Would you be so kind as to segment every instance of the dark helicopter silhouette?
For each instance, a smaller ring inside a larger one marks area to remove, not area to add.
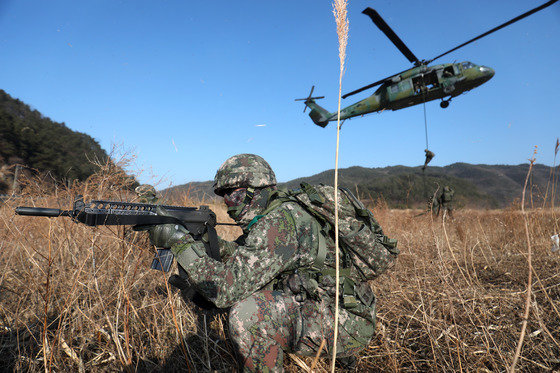
[[[373,87],[380,86],[372,95],[341,110],[340,119],[342,120],[374,112],[379,112],[385,110],[397,110],[438,99],[442,100],[440,104],[441,108],[447,108],[452,98],[481,85],[491,79],[495,73],[492,68],[467,61],[456,63],[429,65],[435,60],[543,9],[553,4],[559,0],[552,0],[496,27],[429,60],[419,60],[373,8],[367,8],[362,12],[370,17],[375,25],[386,35],[406,58],[416,66],[385,78],[343,95],[342,99]],[[337,121],[338,113],[328,111],[315,102],[323,97],[312,97],[314,85],[308,97],[295,101],[304,101],[305,109],[311,108],[309,115],[315,124],[324,127],[331,121]]]

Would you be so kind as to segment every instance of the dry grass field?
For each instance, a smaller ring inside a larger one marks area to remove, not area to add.
[[[88,227],[65,218],[24,217],[13,214],[16,205],[69,208],[76,194],[83,194],[86,199],[133,200],[133,196],[122,191],[128,179],[104,170],[87,182],[68,189],[46,188],[40,180],[29,180],[23,188],[21,198],[7,201],[0,209],[0,371],[76,371],[80,372],[117,371],[236,371],[234,352],[227,339],[225,314],[196,312],[195,307],[182,301],[180,295],[166,284],[167,275],[148,269],[153,254],[144,234],[122,227]],[[378,299],[378,321],[376,334],[370,345],[360,356],[357,371],[386,372],[498,372],[508,370],[513,361],[524,319],[528,325],[516,367],[519,371],[560,371],[560,252],[552,253],[550,236],[559,232],[560,212],[547,208],[523,212],[516,208],[496,211],[456,210],[453,218],[437,218],[411,210],[391,210],[379,202],[372,209],[388,235],[399,239],[401,254],[395,267],[373,283]],[[530,246],[532,254],[532,286],[529,317],[524,318],[529,273],[528,256]],[[288,357],[285,362],[287,371],[302,371],[312,361]],[[238,233],[234,227],[219,227],[219,234],[232,240]],[[222,205],[211,205],[221,222],[229,220]],[[329,371],[329,360],[323,358],[315,368],[317,372]],[[202,203],[186,199],[172,203],[192,206]]]

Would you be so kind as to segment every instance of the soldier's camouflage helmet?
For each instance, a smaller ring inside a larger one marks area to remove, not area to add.
[[[156,195],[156,191],[154,187],[151,185],[147,184],[143,184],[135,188],[135,192],[140,196],[154,196]]]
[[[214,192],[218,195],[222,196],[227,189],[231,189],[238,188],[247,187],[259,188],[276,185],[276,177],[270,165],[260,156],[252,154],[240,154],[231,157],[224,162],[217,171],[214,181]]]
[[[143,184],[135,188],[135,191],[139,199],[138,202],[143,203],[154,203],[157,201],[156,192],[155,188],[151,185],[147,184]]]

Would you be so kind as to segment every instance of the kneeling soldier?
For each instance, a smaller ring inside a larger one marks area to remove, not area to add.
[[[305,356],[314,356],[325,339],[326,345],[322,352],[326,356],[333,348],[335,293],[334,270],[335,256],[333,238],[322,236],[322,226],[315,217],[299,203],[286,199],[279,201],[275,175],[267,162],[257,155],[241,154],[227,159],[216,173],[214,192],[223,197],[228,209],[228,214],[243,228],[243,235],[233,242],[219,239],[222,262],[214,260],[206,254],[203,243],[194,241],[183,227],[175,225],[162,225],[151,228],[150,235],[154,245],[171,248],[178,262],[188,274],[189,280],[201,294],[220,308],[230,307],[229,324],[230,335],[240,352],[244,371],[282,371],[285,351]],[[373,335],[375,323],[375,298],[369,285],[354,284],[348,276],[343,293],[345,297],[340,303],[339,334],[337,341],[337,357],[354,356],[367,346]],[[387,252],[387,261],[392,262],[395,252]],[[354,269],[350,268],[345,273],[353,273]],[[359,289],[359,294],[354,294],[354,289]]]

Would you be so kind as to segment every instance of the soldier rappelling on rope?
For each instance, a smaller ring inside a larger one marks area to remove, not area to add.
[[[426,171],[425,170],[429,162],[435,157],[435,153],[427,149],[425,149],[425,162],[422,168],[422,171]]]

